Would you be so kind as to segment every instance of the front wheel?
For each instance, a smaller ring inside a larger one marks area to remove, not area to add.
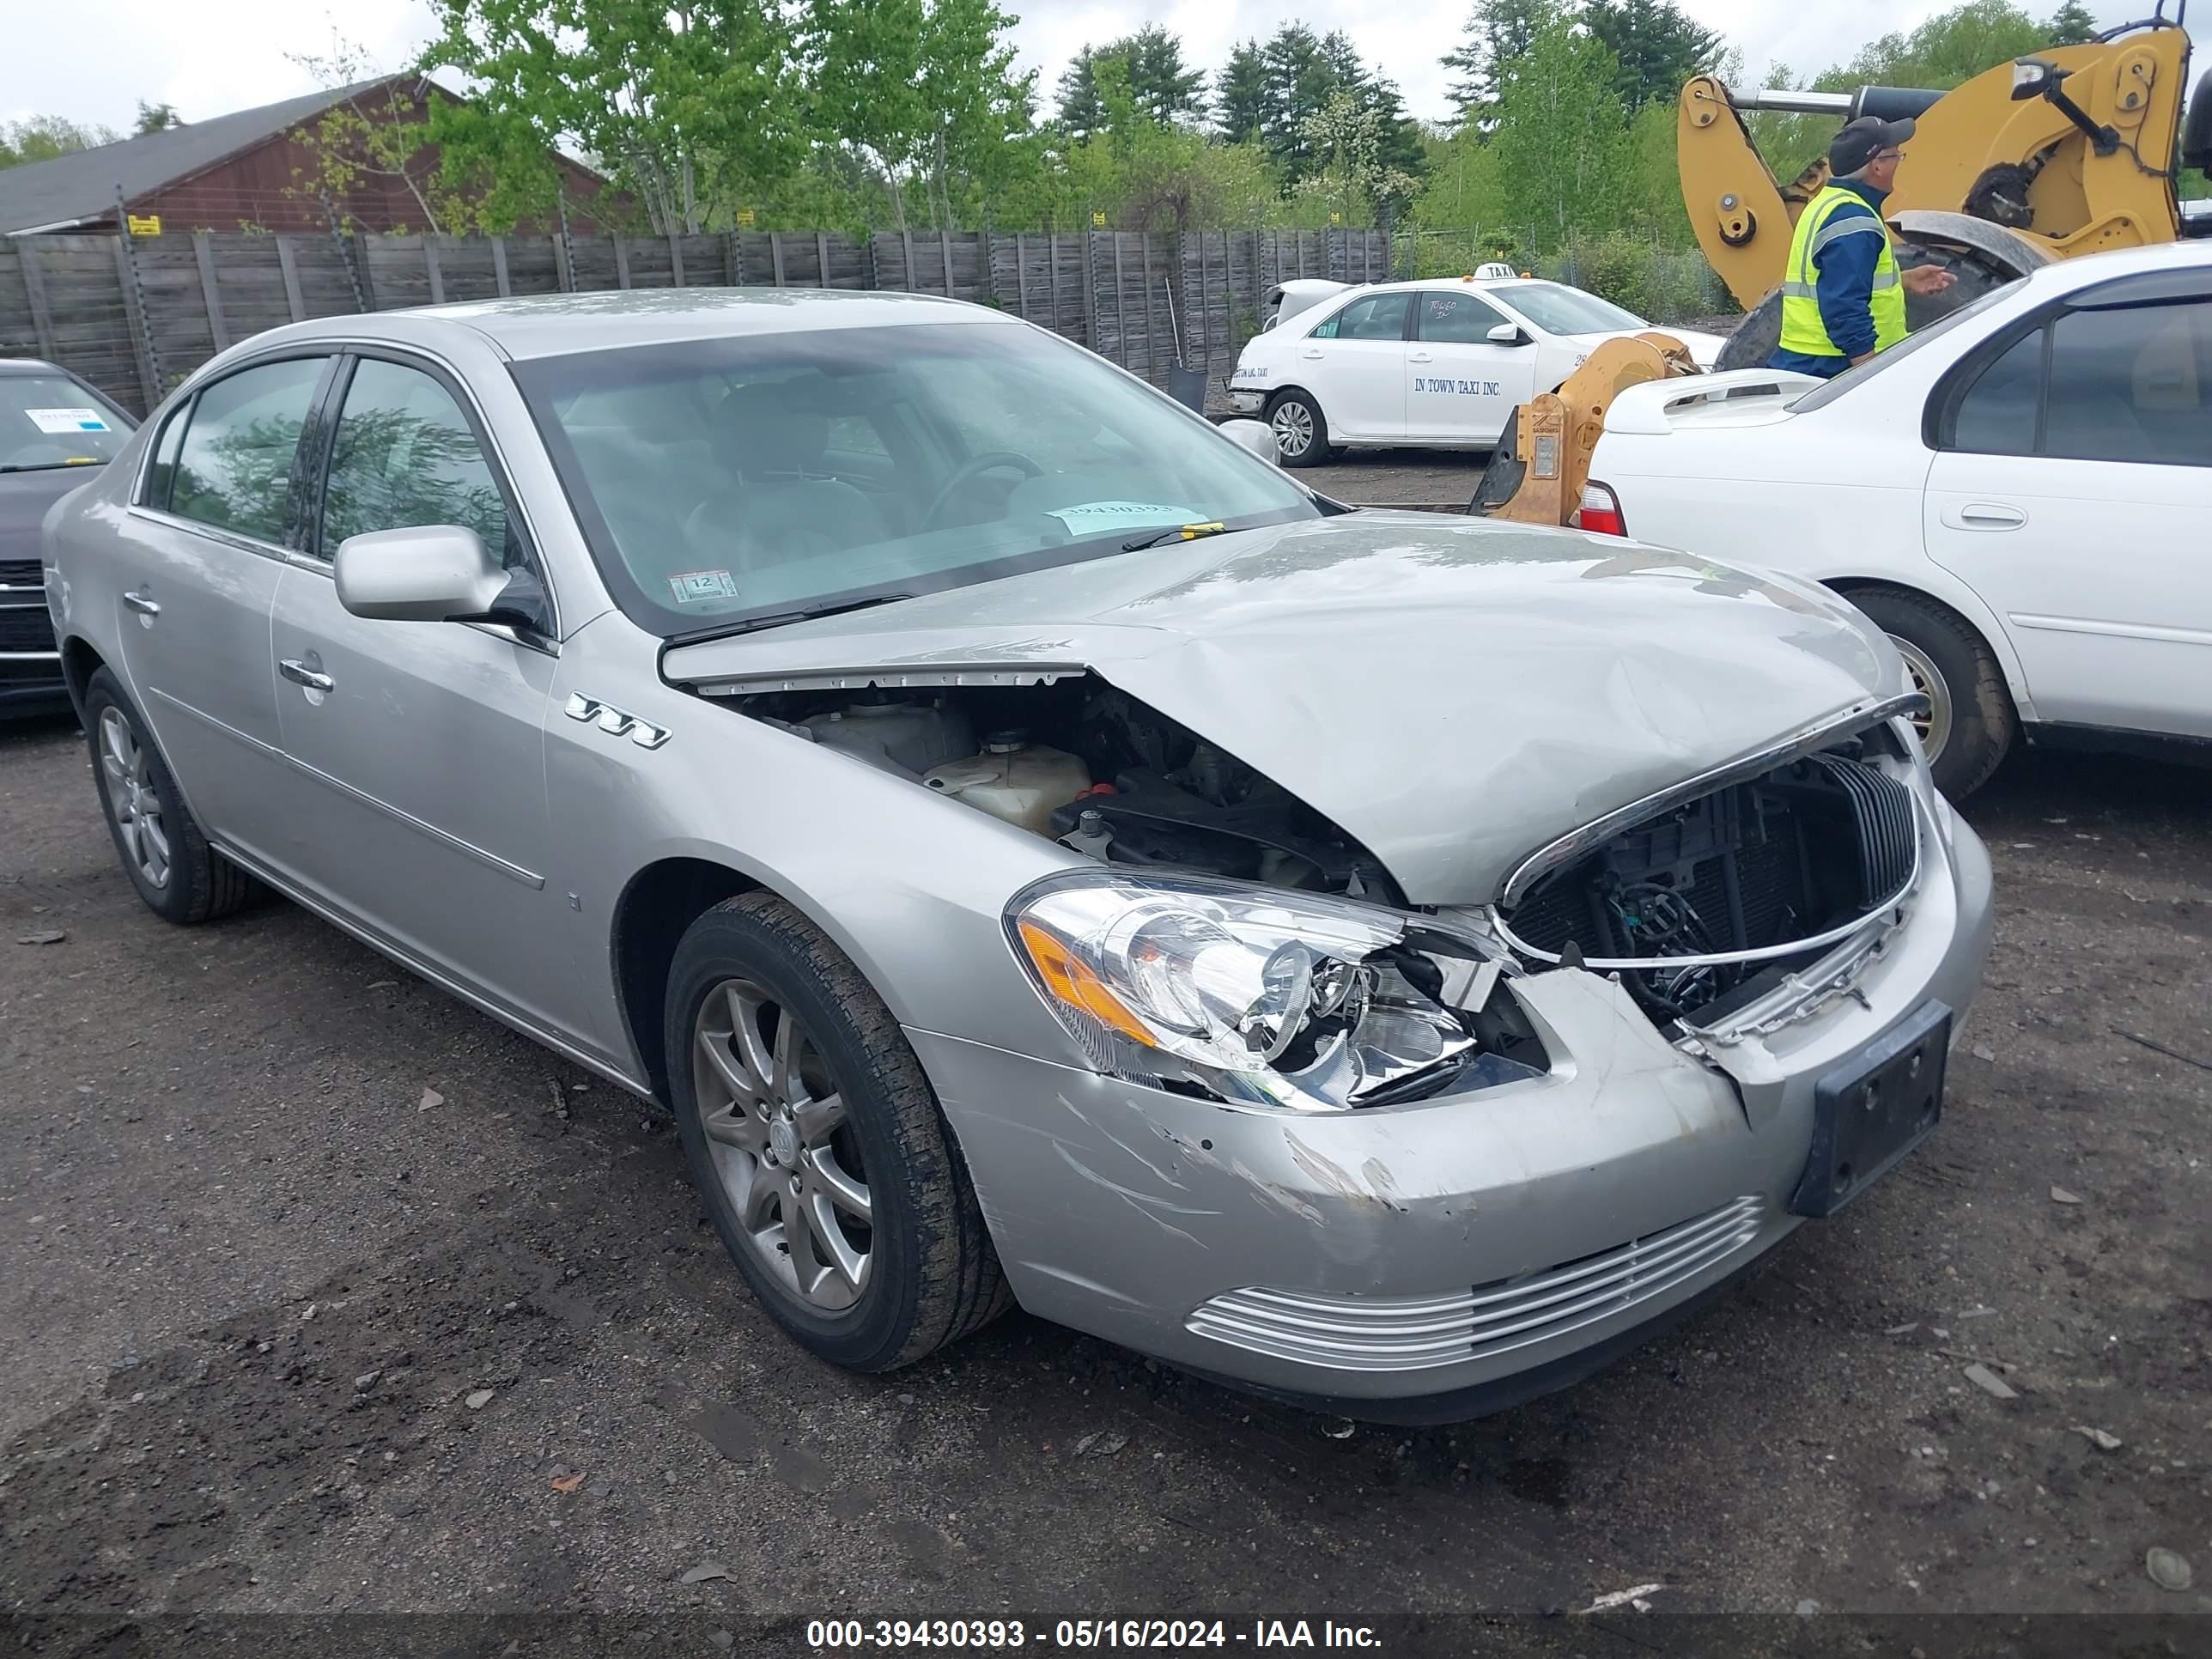
[[[1929,713],[1916,723],[1936,785],[1950,799],[1961,801],[1985,783],[2008,753],[2018,723],[2000,665],[1979,633],[1959,614],[1928,596],[1902,589],[1878,587],[1854,590],[1846,597],[1884,631],[1899,650],[1915,688],[1929,698]]]
[[[665,1034],[672,1095],[688,1164],[714,1228],[746,1282],[776,1322],[817,1356],[857,1372],[886,1371],[914,1362],[994,1317],[1010,1300],[975,1196],[925,1074],[891,1014],[847,957],[787,904],[757,892],[731,900],[699,917],[680,941],[671,968]]]
[[[1304,467],[1321,465],[1329,459],[1332,453],[1327,421],[1317,402],[1305,391],[1295,389],[1279,393],[1269,404],[1266,416],[1274,434],[1280,462],[1285,467]]]

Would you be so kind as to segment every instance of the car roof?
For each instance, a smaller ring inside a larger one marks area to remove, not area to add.
[[[667,344],[736,336],[935,324],[1020,324],[994,308],[942,296],[894,292],[717,287],[676,289],[596,291],[489,299],[394,311],[340,315],[290,325],[256,337],[256,346],[333,337],[425,341],[449,329],[464,328],[489,339],[507,356],[520,360],[623,347]]]
[[[2037,290],[2070,290],[2077,287],[2140,272],[2179,270],[2212,265],[2212,241],[2184,240],[2142,247],[2112,250],[2053,262],[2028,275],[2027,280]]]
[[[0,358],[0,374],[21,376],[59,376],[73,380],[80,379],[74,373],[60,366],[43,360],[22,358]]]

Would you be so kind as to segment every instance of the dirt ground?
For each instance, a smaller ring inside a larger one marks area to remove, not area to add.
[[[672,1652],[715,1653],[811,1617],[1397,1617],[1460,1652],[1473,1615],[1529,1616],[1486,1638],[1485,1651],[1581,1651],[1601,1629],[1626,1650],[1717,1651],[1665,1615],[1857,1613],[2212,1613],[2212,775],[2142,762],[2031,753],[2014,758],[1968,813],[1994,848],[2001,909],[1995,955],[1934,1139],[1838,1220],[1805,1228],[1740,1292],[1597,1379],[1500,1417],[1424,1432],[1355,1425],[1260,1404],[1018,1314],[905,1374],[864,1380],[815,1364],[771,1328],[703,1224],[666,1121],[282,902],[198,931],[168,928],[143,910],[114,860],[73,722],[0,729],[0,1617],[53,1619],[49,1644],[106,1654],[221,1613],[662,1614]],[[2159,1624],[2158,1653],[2203,1651],[2212,1619]],[[2161,1590],[2145,1571],[2154,1546],[2192,1565],[2192,1589]],[[1583,1615],[1598,1598],[1633,1589],[1653,1610]],[[1964,1375],[1979,1361],[2010,1390],[1995,1398]],[[438,1652],[541,1652],[495,1641]]]

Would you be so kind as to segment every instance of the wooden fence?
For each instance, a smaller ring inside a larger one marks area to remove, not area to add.
[[[1212,403],[1243,343],[1256,330],[1266,291],[1278,281],[1305,276],[1358,282],[1388,278],[1391,248],[1381,232],[1337,229],[1171,234],[909,232],[855,239],[833,233],[775,232],[656,237],[595,236],[478,238],[219,234],[207,232],[147,238],[56,235],[0,238],[0,356],[38,356],[65,365],[140,415],[215,353],[270,327],[306,319],[514,295],[729,285],[920,291],[988,304],[1051,328],[1160,386],[1176,362],[1206,369]]]

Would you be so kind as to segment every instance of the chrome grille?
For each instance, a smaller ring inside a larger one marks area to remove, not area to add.
[[[1564,1335],[1618,1314],[1718,1267],[1756,1238],[1770,1210],[1763,1198],[1746,1194],[1706,1214],[1608,1250],[1534,1273],[1444,1295],[1413,1298],[1372,1298],[1251,1288],[1226,1292],[1203,1303],[1186,1321],[1189,1331],[1242,1349],[1308,1364],[1359,1371],[1419,1369],[1495,1356]]]

